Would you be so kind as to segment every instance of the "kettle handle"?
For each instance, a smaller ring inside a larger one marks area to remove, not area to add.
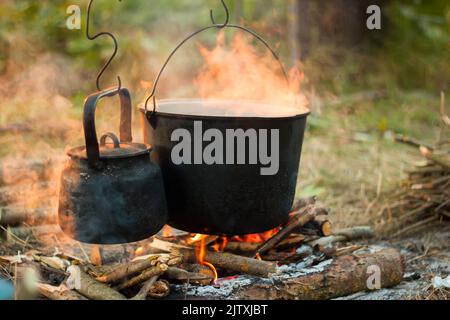
[[[83,123],[87,156],[89,165],[98,168],[100,161],[100,154],[99,145],[95,123],[95,113],[98,102],[103,98],[108,97],[112,97],[118,94],[120,98],[121,109],[120,128],[120,141],[125,143],[132,142],[132,131],[131,127],[132,109],[132,105],[130,93],[127,88],[116,89],[118,88],[110,88],[95,93],[87,97],[84,106]]]

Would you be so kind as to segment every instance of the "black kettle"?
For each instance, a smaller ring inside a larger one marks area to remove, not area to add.
[[[132,115],[131,98],[128,89],[109,89],[88,96],[85,103],[83,120],[85,137],[85,146],[72,149],[68,153],[70,158],[62,173],[61,180],[59,204],[59,223],[63,231],[71,237],[82,242],[100,244],[116,244],[134,242],[143,240],[157,233],[167,223],[167,207],[162,176],[160,168],[150,160],[151,146],[132,142],[131,119]],[[119,94],[121,103],[120,140],[112,133],[108,133],[102,136],[99,145],[95,124],[95,112],[97,104],[103,97],[111,97]]]

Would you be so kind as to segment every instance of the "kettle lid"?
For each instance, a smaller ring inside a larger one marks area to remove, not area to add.
[[[99,149],[100,153],[100,160],[121,159],[128,158],[149,154],[153,148],[149,145],[140,143],[136,143],[126,142],[127,143],[120,142],[116,135],[112,133],[107,133],[101,137]],[[86,146],[82,146],[73,149],[68,152],[68,155],[73,158],[80,159],[88,159]],[[111,143],[107,143],[106,141],[109,137],[112,141]]]

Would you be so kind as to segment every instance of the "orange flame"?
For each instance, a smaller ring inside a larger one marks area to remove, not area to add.
[[[241,236],[236,236],[230,239],[233,241],[239,242],[260,243],[267,241],[269,239],[280,231],[280,227],[276,228],[263,233],[256,234],[252,234]]]
[[[199,264],[207,267],[213,272],[214,276],[213,283],[215,283],[218,278],[218,274],[216,269],[214,265],[204,260],[205,256],[205,252],[206,248],[205,243],[205,238],[203,235],[199,235],[204,237],[200,240],[200,244],[196,247],[196,254],[197,260]],[[197,233],[196,237],[199,236]]]

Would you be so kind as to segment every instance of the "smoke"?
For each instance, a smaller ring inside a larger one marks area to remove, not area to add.
[[[199,96],[205,99],[244,100],[251,100],[271,105],[275,108],[287,107],[296,109],[300,112],[307,112],[307,101],[301,90],[303,75],[298,64],[288,72],[289,84],[284,77],[280,65],[270,52],[260,53],[256,50],[256,47],[240,34],[236,34],[231,41],[230,48],[226,47],[224,32],[218,34],[216,45],[212,50],[200,45],[199,50],[204,60],[204,64],[196,78],[195,82]],[[264,114],[269,110],[260,110]]]

